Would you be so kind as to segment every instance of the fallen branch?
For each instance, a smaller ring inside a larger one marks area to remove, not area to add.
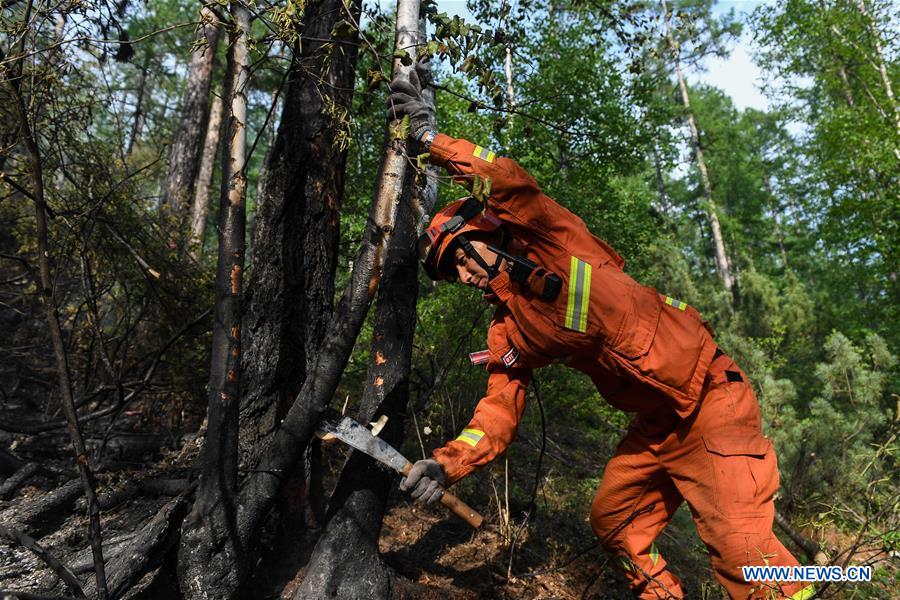
[[[86,599],[85,593],[76,577],[71,570],[57,559],[48,551],[41,546],[32,538],[23,532],[13,528],[0,524],[0,537],[15,542],[32,552],[52,569],[66,584],[77,599]],[[19,592],[10,592],[21,598],[25,597]]]
[[[98,495],[98,499],[101,509],[107,509],[118,505],[140,494],[146,496],[177,496],[188,490],[191,485],[188,479],[147,479],[137,482],[131,481],[126,484],[104,492]],[[82,497],[75,506],[79,509],[87,508]]]
[[[0,499],[5,499],[14,492],[39,471],[39,466],[35,463],[27,463],[6,480],[0,486]]]
[[[13,473],[26,465],[26,461],[21,459],[4,449],[0,448],[0,472],[7,473]]]
[[[67,557],[68,562],[73,573],[77,575],[81,575],[93,570],[92,548],[86,547]],[[123,535],[112,537],[107,536],[104,542],[103,550],[105,556],[114,557],[118,555],[124,547],[132,543],[139,531],[132,531]]]
[[[13,519],[2,518],[7,522],[16,522],[30,526],[36,526],[44,522],[48,515],[57,515],[71,506],[84,492],[79,479],[72,479],[61,486],[39,497],[32,502],[18,508],[13,514]]]

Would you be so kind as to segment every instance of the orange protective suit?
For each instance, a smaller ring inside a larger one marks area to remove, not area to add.
[[[634,592],[641,598],[684,597],[679,580],[667,570],[653,543],[683,500],[687,500],[700,534],[709,549],[715,574],[733,598],[809,597],[811,588],[796,583],[769,590],[763,585],[743,582],[740,565],[797,565],[796,560],[773,535],[774,494],[778,486],[777,460],[770,441],[762,435],[758,404],[741,370],[717,348],[710,329],[694,308],[641,285],[622,271],[624,261],[610,246],[590,233],[581,219],[542,193],[536,181],[516,163],[464,140],[437,134],[430,148],[431,162],[444,167],[464,185],[474,174],[492,180],[489,210],[507,226],[523,255],[564,279],[561,293],[552,303],[532,294],[503,272],[488,282],[497,307],[488,334],[488,391],[460,436],[434,452],[451,484],[494,459],[512,442],[525,405],[525,391],[533,369],[560,361],[589,375],[603,397],[615,407],[638,414],[607,468],[591,512],[591,526],[607,548],[621,557]]]

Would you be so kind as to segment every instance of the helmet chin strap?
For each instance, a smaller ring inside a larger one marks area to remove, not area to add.
[[[489,280],[494,278],[499,272],[501,263],[503,258],[500,254],[496,254],[496,258],[493,265],[489,266],[485,260],[464,235],[459,235],[456,239],[458,240],[465,254],[476,262],[487,274]],[[507,239],[505,235],[500,243],[505,247]]]

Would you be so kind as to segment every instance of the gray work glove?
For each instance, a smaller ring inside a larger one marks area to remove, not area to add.
[[[399,77],[395,78],[389,85],[391,92],[387,100],[388,117],[392,119],[401,119],[408,114],[410,118],[409,136],[417,141],[421,139],[425,131],[433,129],[434,119],[434,110],[424,99],[420,91],[419,79],[415,71],[409,71],[409,82]]]
[[[414,499],[423,504],[432,504],[440,500],[443,494],[443,485],[446,480],[442,466],[435,459],[424,459],[416,462],[411,469],[406,477],[401,480],[400,487],[401,491],[410,493]]]

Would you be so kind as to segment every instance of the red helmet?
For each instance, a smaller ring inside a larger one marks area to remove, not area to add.
[[[464,233],[475,231],[490,233],[500,229],[503,223],[493,213],[483,210],[483,204],[473,197],[469,197],[456,200],[450,203],[434,216],[429,226],[419,238],[417,246],[420,261],[427,275],[433,280],[440,280],[442,276],[452,278],[452,274],[440,273],[439,268],[445,253],[455,238]]]

